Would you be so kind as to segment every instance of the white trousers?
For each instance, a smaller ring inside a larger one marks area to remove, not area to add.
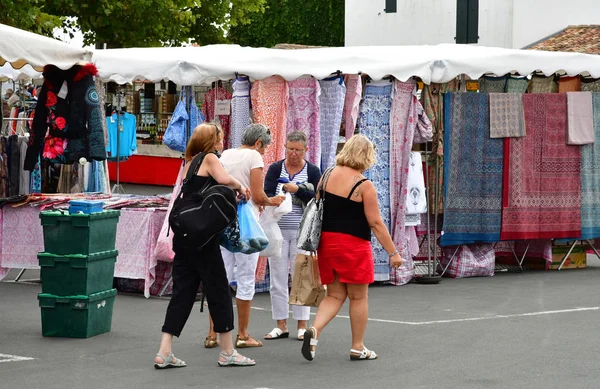
[[[283,241],[281,256],[269,257],[270,283],[270,291],[272,311],[272,316],[274,320],[284,320],[289,318],[289,296],[288,275],[291,274],[293,278],[294,265],[296,254],[303,251],[297,249],[296,244],[296,230],[281,230]],[[309,320],[310,316],[310,307],[292,305],[293,318],[296,320]]]
[[[221,247],[221,251],[227,275],[228,281],[230,282],[237,281],[237,289],[236,298],[241,300],[250,301],[252,300],[255,292],[255,276],[259,255],[259,253],[252,254],[232,253]]]

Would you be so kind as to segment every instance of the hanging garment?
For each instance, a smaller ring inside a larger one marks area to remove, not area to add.
[[[512,93],[489,93],[489,99],[490,121],[490,138],[524,137],[526,132],[523,113],[522,94]]]
[[[555,80],[554,76],[549,77],[534,75],[529,82],[527,93],[554,93],[558,92],[558,85]]]
[[[501,223],[502,219],[503,140],[489,138],[489,107],[486,94],[464,93],[451,93],[445,95],[445,144],[444,167],[445,171],[444,200],[443,234],[440,241],[440,246],[451,246],[469,243],[495,242],[500,240]]]
[[[368,137],[375,146],[377,160],[374,166],[364,173],[367,178],[371,180],[376,187],[381,216],[384,224],[390,230],[390,116],[392,105],[392,84],[386,81],[367,84],[364,98],[361,105],[359,120],[359,132]],[[375,266],[375,281],[387,281],[389,277],[389,255],[373,235],[371,241]]]
[[[31,172],[23,169],[27,147],[28,141],[28,137],[24,136],[18,138],[19,147],[20,151],[19,172],[19,195],[26,195],[30,194],[31,188],[30,190]]]
[[[362,80],[360,75],[349,74],[345,76],[346,93],[343,114],[344,136],[348,139],[353,136],[356,128],[356,125],[359,114],[359,109],[362,96]]]
[[[325,171],[329,167],[335,166],[335,161],[340,131],[346,93],[346,89],[342,76],[319,81],[321,92],[319,107],[320,117],[320,128],[322,153],[321,158],[321,171]]]
[[[44,83],[38,99],[25,164],[25,169],[31,171],[34,167],[37,157],[42,149],[44,158],[69,162],[77,161],[82,157],[91,160],[106,160],[106,147],[102,125],[102,116],[98,93],[94,83],[93,76],[97,75],[97,69],[92,63],[83,66],[77,65],[67,70],[62,70],[52,65],[47,65],[44,69]]]
[[[432,155],[429,165],[429,182],[428,184],[430,213],[434,213],[436,208],[438,213],[443,212],[443,179],[444,131],[444,121],[443,117],[444,107],[444,103],[443,94],[449,92],[457,92],[459,89],[459,80],[455,79],[447,83],[443,84],[432,83],[431,85],[424,85],[421,95],[422,103],[426,113],[433,126],[433,142]],[[438,167],[436,175],[436,164]]]
[[[581,234],[580,239],[592,239],[600,237],[600,142],[581,146]],[[600,138],[600,93],[592,93],[593,103],[594,127],[595,137]]]
[[[94,81],[96,89],[98,92],[99,101],[99,105],[101,108],[102,130],[103,130],[105,144],[108,144],[109,140],[108,139],[108,129],[106,119],[105,105],[104,92],[104,84],[100,78],[101,77],[94,77]]]
[[[250,93],[251,85],[248,76],[237,76],[233,83],[233,92],[231,104],[231,126],[229,140],[230,148],[239,148],[241,145],[241,140],[243,132],[250,123]]]
[[[505,92],[508,76],[495,77],[491,76],[487,76],[483,75],[479,80],[479,91],[483,93],[501,93]]]
[[[528,77],[509,76],[506,83],[506,87],[505,92],[510,93],[526,93],[529,82]]]
[[[137,153],[137,141],[136,137],[137,121],[136,116],[128,113],[124,113],[120,115],[114,113],[108,118],[106,118],[106,123],[109,135],[109,141],[106,150],[108,154],[108,158],[112,160],[116,160],[118,155],[119,158],[125,157],[129,157],[135,153]],[[119,137],[117,140],[117,133]],[[119,144],[117,149],[117,143]]]
[[[567,107],[568,117],[567,140],[567,145],[582,145],[594,143],[595,139],[594,128],[594,119],[592,99],[592,92],[567,92]]]
[[[31,172],[30,191],[32,193],[41,193],[42,191],[42,174],[40,157],[38,156],[36,163],[35,162],[34,168]]]
[[[9,169],[8,165],[9,161],[8,146],[8,137],[0,137],[1,145],[1,155],[2,157],[0,171],[1,175],[0,180],[0,197],[9,197],[10,186],[9,181]]]
[[[578,75],[573,77],[561,77],[558,81],[558,92],[560,93],[573,92],[577,92],[581,91],[581,79]]]
[[[20,149],[17,135],[12,135],[8,137],[8,151],[9,189],[9,196],[15,196],[19,194],[20,165]]]
[[[218,121],[223,129],[224,149],[230,148],[231,141],[230,134],[230,118],[231,112],[224,114],[217,115],[215,110],[217,105],[217,101],[227,101],[228,110],[230,111],[231,107],[232,93],[220,86],[216,86],[207,92],[204,97],[204,102],[202,106],[202,112],[207,121]]]
[[[57,189],[57,193],[61,193],[66,194],[70,193],[72,186],[72,175],[73,165],[62,164],[60,170],[60,174]]]
[[[598,92],[600,92],[600,79],[594,80],[595,79],[583,78],[581,80],[581,91]]]
[[[522,138],[506,138],[503,177],[502,225],[501,240],[510,240],[578,237],[581,233],[581,186],[580,181],[581,147],[568,146],[564,141],[567,128],[567,94],[524,94],[523,99],[527,136]]]
[[[427,206],[425,190],[425,185],[423,171],[423,165],[421,155],[419,152],[410,152],[410,157],[408,169],[407,180],[406,214],[409,215],[422,214],[427,212]]]
[[[287,102],[289,95],[287,82],[280,76],[272,76],[265,79],[261,80],[255,82],[251,90],[252,105],[255,123],[266,125],[270,130],[272,140],[272,144],[267,148],[263,158],[265,164],[264,171],[266,172],[270,164],[285,157],[285,153],[286,125]]]
[[[320,123],[320,110],[319,103],[321,92],[319,83],[314,77],[306,77],[297,79],[289,82],[289,91],[286,135],[295,130],[299,130],[305,132],[308,137],[308,145],[307,160],[317,166],[321,166],[321,146]]]

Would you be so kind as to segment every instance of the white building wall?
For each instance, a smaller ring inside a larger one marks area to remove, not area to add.
[[[416,45],[446,43],[453,43],[456,31],[456,0],[397,0],[397,13],[384,13],[385,0],[345,0],[345,46],[382,45]],[[480,0],[479,9],[479,45],[512,48],[520,48],[544,38],[563,29],[569,25],[592,24],[600,24],[600,0]]]

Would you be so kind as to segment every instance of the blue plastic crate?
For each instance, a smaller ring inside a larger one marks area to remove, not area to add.
[[[69,214],[74,214],[81,213],[89,215],[89,214],[103,212],[104,202],[99,200],[72,200],[68,202],[70,205],[69,210]]]

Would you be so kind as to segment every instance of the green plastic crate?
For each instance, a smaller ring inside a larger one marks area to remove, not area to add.
[[[69,296],[63,297],[50,294],[39,294],[38,299],[41,310],[42,332],[43,336],[48,337],[83,338],[89,338],[103,333],[110,332],[111,328],[114,302],[117,292],[116,288],[93,294],[89,296]]]
[[[120,211],[114,210],[108,210],[100,213],[96,213],[88,215],[84,214],[70,214],[60,211],[48,211],[40,213],[41,223],[43,227],[44,239],[44,251],[48,253],[63,255],[70,254],[83,254],[83,255],[114,250],[115,246],[117,227]]]
[[[61,255],[52,254],[44,252],[38,254],[38,258],[41,269],[42,293],[62,296],[81,295],[89,295],[110,289],[113,287],[114,268],[118,253],[117,249],[116,250],[86,255],[79,254]]]

